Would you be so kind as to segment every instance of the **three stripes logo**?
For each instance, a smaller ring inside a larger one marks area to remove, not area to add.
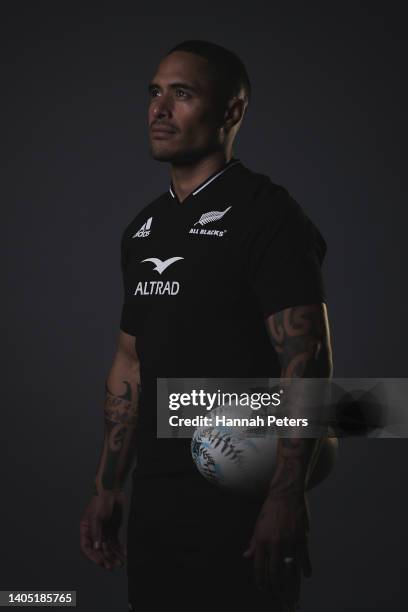
[[[200,218],[194,225],[200,224],[202,226],[220,219],[225,215],[232,206],[228,206],[224,211],[212,211],[202,214]]]
[[[141,227],[132,237],[133,238],[140,238],[149,236],[153,217],[150,217]]]

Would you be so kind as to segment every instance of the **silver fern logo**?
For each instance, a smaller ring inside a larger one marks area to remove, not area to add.
[[[220,219],[225,215],[232,206],[228,206],[224,211],[212,211],[202,214],[200,218],[194,225],[200,224],[202,226]]]

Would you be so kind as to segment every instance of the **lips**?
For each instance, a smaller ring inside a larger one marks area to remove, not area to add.
[[[154,125],[150,128],[152,133],[160,133],[171,134],[175,133],[175,130],[174,129],[167,126],[161,125]]]

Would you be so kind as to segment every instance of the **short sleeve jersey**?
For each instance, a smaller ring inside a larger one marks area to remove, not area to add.
[[[137,459],[139,472],[161,473],[194,469],[188,441],[156,439],[156,377],[239,378],[280,377],[280,364],[267,332],[265,318],[288,307],[327,301],[321,269],[327,246],[319,230],[285,188],[272,182],[268,176],[250,170],[238,158],[232,158],[225,166],[209,177],[180,203],[171,182],[168,190],[139,212],[124,230],[121,243],[121,262],[124,286],[124,300],[119,328],[135,337],[137,353],[140,359],[142,396],[139,410]]]

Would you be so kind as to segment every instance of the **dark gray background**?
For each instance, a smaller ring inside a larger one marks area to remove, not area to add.
[[[104,382],[117,341],[122,292],[119,262],[119,235],[135,214],[168,186],[168,167],[149,159],[146,124],[147,84],[162,54],[171,46],[187,38],[204,38],[234,49],[246,63],[254,87],[253,101],[233,152],[249,166],[286,186],[320,228],[329,245],[324,271],[329,295],[328,307],[334,351],[335,377],[407,377],[406,202],[406,25],[398,5],[363,3],[275,3],[267,9],[252,2],[243,14],[239,5],[151,3],[151,13],[140,14],[133,4],[15,3],[1,15],[5,65],[2,80],[4,139],[2,185],[3,405],[2,516],[0,589],[77,589],[80,610],[127,611],[125,571],[108,573],[82,558],[78,542],[79,518],[88,499],[102,442]],[[335,474],[311,494],[313,578],[304,584],[302,611],[405,611],[407,480],[407,440],[344,440]]]

